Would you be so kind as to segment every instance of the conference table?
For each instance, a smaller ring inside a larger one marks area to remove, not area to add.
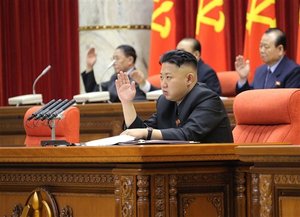
[[[122,108],[120,103],[92,103],[90,104],[80,104],[76,105],[80,111],[80,142],[84,142],[97,139],[118,135],[122,132],[123,126],[123,117]],[[4,106],[0,108],[0,146],[24,146],[25,136],[26,136],[23,125],[23,119],[25,112],[32,106],[21,106],[17,107],[13,106]],[[134,103],[138,114],[143,118],[147,118],[156,111],[155,101],[143,101]],[[224,98],[223,100],[225,108],[230,119],[232,128],[235,126],[233,111],[233,104],[234,98]]]

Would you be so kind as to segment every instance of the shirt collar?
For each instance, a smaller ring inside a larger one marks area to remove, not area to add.
[[[126,71],[126,74],[130,76],[133,71],[134,71],[135,67],[134,66],[132,67]]]
[[[282,61],[283,57],[281,57],[275,64],[270,67],[268,65],[268,68],[271,72],[272,74],[274,72],[281,61]]]

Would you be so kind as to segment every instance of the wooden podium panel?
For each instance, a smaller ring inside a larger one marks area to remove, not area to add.
[[[95,104],[76,105],[80,110],[80,140],[81,142],[118,135],[122,132],[123,126],[123,117],[122,108],[120,103],[99,103]],[[8,106],[6,107],[0,107],[0,146],[24,146],[25,137],[25,133],[23,125],[23,117],[29,106],[24,106],[16,107]],[[136,102],[135,105],[138,114],[143,118],[147,118],[156,111],[154,101],[145,101],[141,102]],[[232,129],[235,125],[234,117],[232,108],[233,102],[233,98],[228,98],[230,99],[223,100],[226,110],[231,122]]]
[[[239,162],[234,149],[238,145],[232,144],[184,144],[172,145],[165,145],[114,146],[110,147],[47,147],[31,148],[19,147],[11,148],[0,148],[0,216],[8,216],[24,212],[25,204],[32,208],[34,203],[41,204],[40,209],[41,217],[46,216],[45,210],[42,206],[46,204],[54,210],[52,216],[70,216],[79,217],[92,216],[119,217],[124,216],[143,217],[158,216],[173,217],[184,216],[207,217],[246,217],[246,192],[245,175]]]
[[[300,145],[280,145],[272,146],[263,145],[259,146],[243,146],[235,148],[241,161],[248,162],[252,162],[255,164],[250,169],[249,173],[251,176],[251,201],[249,201],[251,213],[253,217],[259,216],[270,217],[294,217],[299,216],[300,210]]]

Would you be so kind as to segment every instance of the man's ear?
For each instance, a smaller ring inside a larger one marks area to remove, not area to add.
[[[199,51],[198,50],[194,50],[196,51],[193,51],[193,55],[195,56],[197,60],[201,58],[201,55]]]
[[[134,64],[134,60],[132,56],[130,56],[128,57],[132,64]]]
[[[190,71],[187,75],[187,82],[188,84],[192,84],[194,82],[195,78],[195,74],[191,72]]]
[[[281,54],[282,52],[282,56],[283,55],[285,51],[284,52],[284,48],[283,45],[279,45],[278,48],[280,52]]]

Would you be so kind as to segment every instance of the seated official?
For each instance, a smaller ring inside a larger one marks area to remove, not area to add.
[[[116,89],[115,85],[115,81],[117,78],[117,74],[122,71],[130,76],[135,69],[135,64],[137,56],[134,48],[128,45],[120,45],[115,49],[113,56],[114,63],[113,65],[115,72],[111,77],[109,81],[104,82],[97,84],[94,73],[93,68],[94,64],[96,63],[97,57],[95,50],[95,48],[91,48],[88,52],[87,57],[87,66],[86,70],[81,74],[86,92],[105,91],[109,91],[110,99],[111,102],[119,102],[119,100]],[[139,85],[137,83],[136,88],[136,95],[134,100],[146,100],[146,96],[144,92],[139,89]]]
[[[280,88],[300,88],[300,66],[286,56],[286,37],[284,32],[277,28],[269,28],[263,35],[261,40],[259,49],[261,58],[264,64],[256,69],[253,83],[250,86],[247,79],[250,71],[250,64],[249,60],[245,60],[243,56],[240,55],[236,57],[235,66],[235,70],[239,73],[240,78],[236,86],[236,92],[239,93],[246,90],[253,89]]]
[[[189,52],[195,56],[198,62],[197,65],[197,73],[198,81],[206,84],[210,89],[214,91],[219,95],[221,95],[221,86],[215,71],[201,59],[201,45],[199,41],[194,38],[183,38],[177,45],[176,49],[181,50],[183,50]],[[145,79],[143,72],[135,70],[132,74],[132,78],[136,81],[138,81],[140,89],[144,91],[146,93],[150,91],[156,90],[159,88],[157,88],[152,85],[151,85],[149,81]]]
[[[161,86],[163,93],[157,101],[156,112],[147,120],[143,121],[137,114],[134,106],[132,102],[136,93],[135,82],[130,81],[127,74],[120,72],[116,81],[117,92],[122,105],[126,129],[122,134],[134,136],[137,139],[152,139],[175,140],[198,141],[204,143],[220,143],[233,142],[233,138],[230,123],[222,101],[216,93],[208,88],[205,84],[197,82],[197,59],[191,53],[180,50],[174,50],[166,53],[160,58],[161,70]]]

